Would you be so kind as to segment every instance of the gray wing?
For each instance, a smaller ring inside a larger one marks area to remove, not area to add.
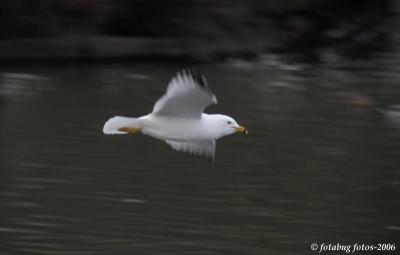
[[[200,118],[203,111],[206,107],[212,104],[217,104],[217,100],[215,96],[208,87],[205,77],[195,70],[193,69],[188,69],[177,73],[176,77],[173,77],[168,86],[166,92],[156,103],[153,109],[153,113],[158,115],[188,118]]]
[[[186,152],[198,156],[202,156],[210,159],[213,161],[215,156],[215,152],[216,144],[215,140],[206,141],[194,142],[185,142],[166,140],[166,143],[170,145],[174,150],[182,152]]]

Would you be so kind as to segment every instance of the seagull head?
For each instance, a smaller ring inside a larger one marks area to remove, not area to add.
[[[248,132],[246,128],[238,124],[233,118],[226,115],[222,115],[218,114],[216,117],[216,123],[218,126],[218,128],[222,134],[222,136],[230,135],[235,133],[239,133],[248,134]]]

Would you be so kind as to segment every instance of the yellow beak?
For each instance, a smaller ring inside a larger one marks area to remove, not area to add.
[[[240,126],[236,128],[235,129],[237,133],[241,133],[248,134],[248,130],[245,128],[241,126]]]

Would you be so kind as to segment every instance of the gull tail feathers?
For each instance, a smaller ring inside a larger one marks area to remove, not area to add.
[[[103,129],[103,133],[106,134],[110,135],[121,134],[125,134],[134,133],[140,131],[140,128],[138,118],[134,118],[118,116],[116,116],[107,120],[104,125]]]

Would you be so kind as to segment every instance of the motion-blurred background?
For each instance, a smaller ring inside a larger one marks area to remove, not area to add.
[[[21,43],[16,45],[14,41],[2,41],[0,58],[28,57],[32,56],[45,58],[66,57],[97,58],[111,57],[132,58],[141,55],[151,56],[158,55],[181,57],[185,56],[200,60],[222,60],[231,56],[249,59],[254,59],[265,53],[286,53],[305,61],[326,60],[328,52],[352,58],[369,56],[377,51],[387,49],[388,44],[397,28],[398,19],[396,15],[399,7],[396,1],[385,0],[347,1],[286,0],[282,1],[275,0],[263,1],[256,0],[246,1],[172,0],[167,1],[153,0],[45,0],[41,1],[18,0],[14,1],[1,1],[0,6],[0,38],[4,40],[19,39],[37,39],[28,41],[16,40]]]
[[[400,171],[400,95],[399,2],[392,0],[336,1],[328,0],[270,0],[266,1],[156,0],[16,0],[0,2],[0,255],[29,254],[142,254],[311,254],[311,243],[369,244],[394,243],[400,239]],[[142,136],[104,136],[101,131],[104,121],[114,115],[139,116],[150,112],[154,102],[162,95],[169,80],[178,70],[192,65],[204,73],[220,104],[209,108],[206,112],[221,112],[232,116],[251,131],[248,136],[232,136],[218,141],[215,167],[202,159],[172,151],[165,143]]]

